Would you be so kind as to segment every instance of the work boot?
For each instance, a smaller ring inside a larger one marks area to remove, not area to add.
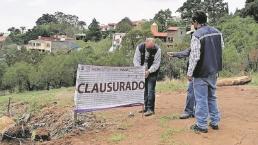
[[[194,131],[196,133],[207,133],[208,131],[208,129],[203,129],[199,127],[195,124],[191,126],[190,129]]]
[[[154,112],[152,110],[148,110],[148,111],[144,113],[144,116],[147,116],[145,117],[149,116],[154,115]]]
[[[186,114],[188,113],[185,113],[181,114],[179,118],[182,119],[194,118],[194,115]]]

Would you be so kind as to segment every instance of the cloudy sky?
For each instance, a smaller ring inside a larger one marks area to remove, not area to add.
[[[187,0],[0,0],[0,7],[1,11],[0,16],[0,32],[6,32],[9,27],[14,26],[16,27],[25,26],[29,29],[35,25],[35,21],[44,13],[53,13],[59,11],[69,14],[73,14],[79,16],[80,20],[84,20],[88,25],[94,17],[102,24],[113,22],[117,22],[126,16],[133,20],[148,19],[153,18],[155,13],[156,13],[161,9],[165,9],[169,8],[174,13],[171,15],[175,15],[175,11]],[[244,7],[245,0],[223,0],[229,3],[230,12],[234,12],[236,8],[240,8]]]

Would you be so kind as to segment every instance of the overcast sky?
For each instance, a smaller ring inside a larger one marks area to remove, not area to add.
[[[0,0],[0,11],[1,9],[0,18],[0,32],[6,32],[9,27],[16,26],[14,27],[26,26],[27,28],[31,28],[35,25],[35,21],[44,13],[53,13],[57,11],[63,12],[67,14],[73,14],[79,16],[80,20],[85,21],[88,25],[94,17],[102,24],[113,22],[117,22],[126,16],[133,20],[149,19],[154,17],[155,13],[156,13],[161,9],[165,9],[169,8],[174,13],[171,15],[175,15],[175,11],[187,0]],[[246,0],[223,0],[229,3],[229,8],[230,12],[234,12],[236,8],[243,8]]]

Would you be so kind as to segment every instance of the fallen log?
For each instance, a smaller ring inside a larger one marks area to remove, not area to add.
[[[252,78],[249,76],[243,76],[239,77],[234,77],[230,78],[218,79],[217,86],[229,86],[240,85],[244,85],[250,82],[251,82]]]

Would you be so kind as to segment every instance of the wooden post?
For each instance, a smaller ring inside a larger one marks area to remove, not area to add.
[[[10,108],[11,98],[9,97],[7,109],[7,116],[10,117]]]
[[[77,116],[78,118],[77,113],[77,112],[74,111],[74,125],[75,127],[78,119]]]

